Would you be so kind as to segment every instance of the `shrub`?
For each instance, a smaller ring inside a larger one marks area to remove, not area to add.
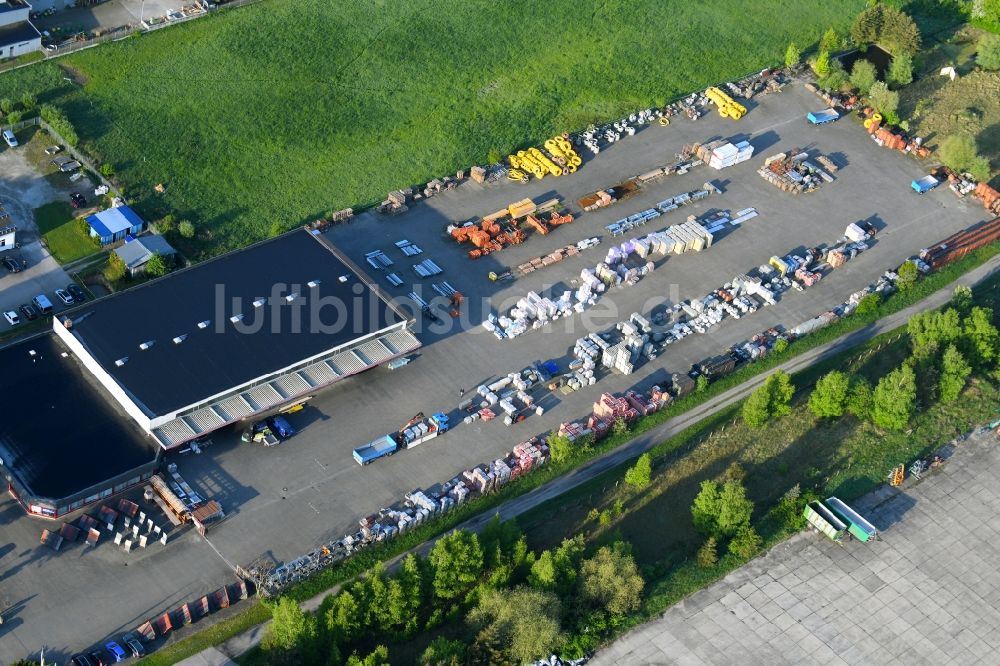
[[[194,225],[189,221],[185,220],[178,223],[178,230],[181,236],[188,239],[193,238],[195,234],[195,230]]]
[[[110,178],[115,175],[115,170],[113,165],[109,163],[103,163],[99,168],[99,173],[107,178]]]
[[[0,112],[6,115],[12,112],[14,108],[14,102],[9,98],[2,98],[0,101]]]
[[[146,264],[145,269],[146,274],[151,277],[161,277],[169,272],[169,267],[163,257],[158,253],[152,256]]]
[[[1000,35],[990,33],[986,33],[978,40],[977,49],[976,61],[981,68],[988,70],[996,70],[1000,69]]]
[[[798,64],[801,58],[801,51],[795,42],[790,42],[786,50],[784,63],[786,67],[791,67]]]
[[[917,280],[919,274],[916,266],[913,262],[908,260],[901,265],[897,271],[898,277],[896,285],[901,291],[905,291],[913,287]]]
[[[710,568],[715,566],[718,562],[717,545],[717,540],[713,537],[709,537],[698,551],[696,557],[697,565],[703,568]]]
[[[705,391],[709,386],[710,382],[708,378],[704,375],[699,375],[696,380],[696,392],[701,393]]]
[[[880,294],[872,292],[861,298],[855,310],[858,315],[865,315],[871,313],[876,312],[881,302],[881,298]]]
[[[69,146],[76,146],[78,142],[78,136],[72,124],[64,114],[57,108],[51,105],[43,105],[40,110],[40,116]]]
[[[762,539],[750,524],[745,524],[739,528],[728,547],[729,552],[742,559],[749,559],[758,553],[762,545]]]
[[[167,214],[156,223],[156,227],[160,234],[164,234],[172,232],[177,229],[177,222],[175,216],[171,214]]]
[[[106,280],[113,283],[122,280],[125,276],[127,271],[127,267],[121,259],[116,253],[112,252],[109,256],[108,262],[103,270],[103,274]]]
[[[913,60],[909,53],[901,52],[893,57],[887,73],[887,81],[895,87],[902,87],[913,81]]]
[[[25,92],[21,98],[21,102],[22,106],[25,111],[29,111],[33,109],[37,106],[37,100],[34,94],[30,92]]]
[[[938,151],[941,161],[948,166],[957,171],[968,171],[978,180],[989,180],[990,171],[988,159],[978,155],[975,139],[967,133],[947,136],[942,142]]]
[[[841,89],[849,81],[849,77],[842,64],[839,60],[833,60],[830,64],[826,75],[822,77],[819,82],[821,87],[835,91]]]
[[[898,108],[899,100],[899,96],[897,92],[889,90],[887,84],[877,80],[871,87],[868,94],[869,100],[872,106],[885,118],[887,123],[892,124],[896,123],[889,123],[889,118],[890,114],[895,114]]]
[[[24,114],[20,111],[10,111],[6,116],[6,122],[12,125],[21,121]]]

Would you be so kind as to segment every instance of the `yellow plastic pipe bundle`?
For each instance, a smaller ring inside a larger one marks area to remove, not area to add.
[[[582,163],[582,159],[579,156],[573,149],[571,143],[564,136],[560,135],[548,140],[544,144],[545,149],[556,158],[560,158],[565,164],[565,173],[574,173]]]
[[[547,169],[530,155],[527,151],[520,151],[514,155],[510,155],[508,159],[513,168],[528,172],[540,179],[546,175]]]
[[[734,100],[727,94],[718,88],[714,87],[709,87],[706,91],[706,95],[711,101],[717,105],[720,116],[733,118],[735,120],[740,119],[746,112],[746,108]]]
[[[550,174],[557,177],[563,175],[563,170],[536,147],[532,147],[528,149],[528,153]]]

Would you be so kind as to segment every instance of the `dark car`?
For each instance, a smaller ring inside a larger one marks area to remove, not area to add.
[[[85,292],[79,285],[72,283],[67,286],[66,290],[72,297],[75,303],[82,303],[86,301],[87,297]]]
[[[74,656],[71,660],[71,664],[74,666],[95,666],[94,662],[86,655],[81,654]]]
[[[95,650],[91,652],[87,655],[93,666],[109,666],[108,657],[100,651]]]
[[[80,208],[86,205],[86,199],[82,194],[78,192],[71,193],[71,203],[74,208]]]
[[[31,321],[36,320],[39,314],[37,310],[32,305],[28,304],[21,304],[18,309],[27,321]]]
[[[16,273],[22,271],[22,264],[12,257],[8,256],[3,258],[3,262],[4,266],[12,273]]]

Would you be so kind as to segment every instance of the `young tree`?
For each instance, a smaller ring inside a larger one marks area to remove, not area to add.
[[[703,393],[709,387],[710,381],[705,375],[699,375],[696,380],[696,393]]]
[[[697,552],[696,561],[701,568],[710,568],[715,566],[718,562],[717,545],[717,541],[715,537],[709,537]]]
[[[872,393],[872,388],[868,381],[863,378],[856,378],[851,382],[846,407],[847,411],[859,419],[868,419],[871,413]]]
[[[963,323],[962,330],[961,347],[967,360],[976,368],[982,371],[989,367],[996,361],[1000,347],[1000,333],[992,323],[993,313],[991,309],[982,307],[973,307]]]
[[[829,417],[838,417],[843,415],[847,401],[849,388],[849,377],[841,371],[832,371],[817,381],[815,388],[810,396],[808,404],[814,415],[820,418]]]
[[[700,491],[693,502],[691,510],[693,522],[696,529],[706,535],[713,535],[716,531],[716,523],[720,508],[719,488],[715,481],[706,480],[701,483]]]
[[[916,283],[918,275],[918,271],[916,265],[911,261],[905,261],[899,268],[897,272],[898,276],[897,287],[903,291],[910,289]]]
[[[896,114],[899,102],[899,94],[889,89],[886,83],[881,81],[877,81],[871,85],[868,93],[868,97],[871,104],[874,109],[887,119],[891,116]]]
[[[976,63],[985,70],[1000,70],[1000,35],[989,33],[985,33],[979,40],[977,46]]]
[[[14,108],[14,102],[9,98],[2,98],[0,101],[0,112],[6,115],[12,112]]]
[[[904,53],[913,54],[919,50],[921,42],[920,33],[913,19],[906,13],[890,5],[879,5],[885,8],[883,22],[879,36],[879,43],[884,46],[894,55]]]
[[[35,95],[30,92],[25,91],[22,96],[21,99],[22,108],[26,111],[30,111],[34,109],[37,105],[37,99]]]
[[[913,61],[911,55],[906,52],[901,52],[893,57],[887,73],[887,80],[893,87],[898,88],[909,84],[913,79]]]
[[[882,378],[875,388],[872,399],[871,417],[876,426],[889,430],[901,430],[907,425],[916,407],[916,383],[914,371],[909,365],[903,365]]]
[[[840,39],[835,29],[831,27],[825,31],[820,40],[819,45],[819,50],[822,51],[832,52],[840,45]]]
[[[643,453],[637,460],[634,466],[626,471],[624,479],[627,485],[637,489],[645,488],[651,481],[651,459],[649,453]]]
[[[361,636],[366,627],[364,620],[365,610],[359,604],[354,594],[349,590],[343,590],[334,597],[323,619],[327,630],[335,641],[346,643],[350,642]]]
[[[959,317],[963,319],[967,317],[974,305],[972,288],[966,285],[958,285],[954,290],[950,305],[958,313]]]
[[[881,10],[875,6],[863,10],[856,18],[852,25],[850,33],[852,41],[859,49],[864,50],[868,45],[877,42],[882,22]]]
[[[741,526],[749,523],[753,509],[753,504],[746,496],[746,490],[742,483],[736,480],[730,480],[723,484],[719,497],[719,511],[716,520],[717,533],[722,536],[733,536]]]
[[[155,253],[148,261],[146,264],[145,269],[146,274],[151,277],[161,277],[170,271],[163,257],[159,253]]]
[[[974,138],[968,134],[957,134],[946,136],[939,147],[938,153],[942,162],[953,169],[960,171],[965,169],[977,156],[977,146]]]
[[[961,320],[956,310],[951,307],[944,311],[921,312],[911,317],[907,324],[908,331],[914,355],[920,357],[927,357],[933,355],[942,346],[958,339],[962,336],[962,327]]]
[[[155,223],[157,231],[161,234],[165,234],[177,230],[177,222],[176,217],[172,214],[168,214]]]
[[[377,645],[373,652],[363,658],[359,657],[356,653],[351,655],[346,662],[346,666],[390,666],[388,648],[383,645]]]
[[[860,300],[854,312],[859,315],[866,315],[875,312],[881,303],[881,296],[876,292],[875,292],[864,295]]]
[[[820,87],[835,91],[840,90],[849,81],[849,77],[840,60],[834,58],[830,63],[827,73],[819,79]]]
[[[305,613],[294,600],[288,597],[281,597],[272,612],[272,621],[264,638],[263,645],[266,650],[292,651],[297,649],[305,638],[308,628],[308,621]]]
[[[562,610],[560,601],[554,593],[523,587],[519,587],[509,591],[490,590],[481,597],[477,606],[469,614],[468,621],[478,632],[476,640],[476,652],[500,651],[506,658],[518,663],[528,663],[543,656],[550,654],[564,643],[566,638],[559,627]]]
[[[821,78],[826,76],[829,72],[830,66],[830,55],[828,51],[821,51],[813,62],[812,67],[817,76]]]
[[[195,234],[195,230],[194,225],[189,221],[185,220],[178,223],[178,230],[181,236],[188,239],[193,238]]]
[[[790,42],[785,53],[785,67],[792,67],[798,64],[801,58],[801,51],[795,42]]]
[[[639,607],[644,583],[632,556],[617,544],[615,547],[604,546],[591,558],[583,561],[580,572],[580,588],[583,599],[605,610],[613,615],[622,615]]]
[[[450,600],[460,596],[472,587],[483,573],[484,565],[483,554],[476,534],[463,530],[457,530],[437,540],[431,552],[429,559],[434,572],[433,584],[435,595],[442,600]]]
[[[791,412],[790,404],[791,400],[794,395],[794,387],[788,374],[782,370],[777,370],[765,381],[771,383],[771,401],[770,410],[773,416],[785,416]]]
[[[552,591],[563,597],[568,596],[575,584],[577,577],[577,570],[585,548],[584,540],[582,535],[577,535],[570,539],[564,539],[561,545],[555,549],[543,551],[532,565],[528,579],[529,585],[537,589]]]
[[[462,666],[465,662],[465,644],[459,640],[449,640],[443,636],[437,636],[428,646],[422,654],[419,660],[420,666]]]
[[[728,548],[729,552],[742,559],[749,559],[759,552],[762,545],[762,539],[750,524],[746,523],[739,528],[729,544]]]
[[[780,354],[787,350],[789,343],[786,338],[779,338],[775,341],[773,349],[773,353]]]
[[[957,400],[972,370],[969,364],[955,346],[951,344],[946,349],[941,359],[941,369],[939,383],[940,398],[944,402],[953,402]]]
[[[750,426],[756,428],[761,427],[766,424],[771,415],[770,407],[771,401],[770,390],[770,386],[766,380],[758,388],[754,390],[744,403],[742,409],[742,416],[745,423]]]
[[[877,79],[875,66],[869,61],[865,59],[858,59],[853,65],[850,76],[850,81],[854,87],[856,87],[861,95],[867,95]]]
[[[557,463],[565,462],[571,458],[573,451],[573,443],[566,435],[550,434],[547,439],[547,443],[549,447],[552,460]]]
[[[623,435],[627,433],[629,429],[629,425],[623,417],[619,417],[614,420],[612,427],[612,434],[618,436]]]

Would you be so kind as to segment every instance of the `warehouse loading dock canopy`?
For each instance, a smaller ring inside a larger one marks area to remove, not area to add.
[[[203,263],[76,309],[69,327],[56,327],[63,339],[71,336],[114,382],[127,399],[152,422],[159,417],[173,417],[186,408],[202,405],[251,384],[257,384],[362,338],[406,326],[406,320],[328,241],[301,230],[281,236]]]

